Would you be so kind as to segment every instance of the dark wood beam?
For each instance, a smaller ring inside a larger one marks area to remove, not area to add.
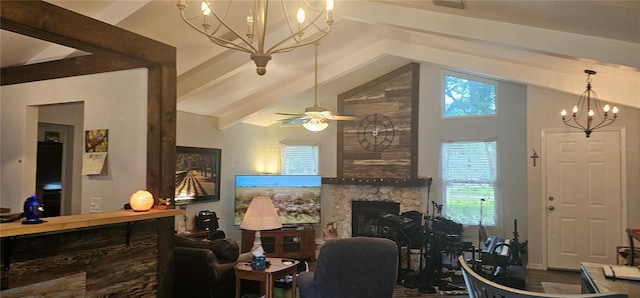
[[[176,48],[171,46],[123,29],[88,17],[43,1],[7,1],[3,0],[0,6],[0,28],[20,34],[66,46],[94,54],[106,54],[125,62],[136,63],[143,63],[149,65],[162,65],[176,67]]]
[[[148,189],[151,193],[156,194],[160,198],[170,198],[174,197],[175,174],[176,136],[176,119],[177,115],[175,98],[176,94],[176,69],[167,67],[154,67],[149,69],[148,74],[149,83],[148,88],[149,103],[147,112],[148,126],[147,132],[148,136],[147,149],[147,186],[155,185],[159,187],[156,189]],[[170,85],[168,82],[174,82]]]
[[[115,71],[145,67],[141,64],[136,64],[115,60],[111,57],[95,55],[87,55],[70,58],[21,66],[5,67],[0,69],[0,86],[60,78],[101,73]]]

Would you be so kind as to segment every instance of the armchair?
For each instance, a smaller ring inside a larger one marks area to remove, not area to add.
[[[174,238],[174,297],[192,297],[197,298],[224,297],[235,298],[235,277],[233,266],[239,262],[250,261],[251,257],[250,253],[239,254],[239,246],[235,240],[231,239],[218,239],[210,241],[204,241],[175,235]]]
[[[328,240],[322,246],[316,263],[315,272],[301,272],[298,277],[297,284],[302,298],[324,297],[341,298],[363,297],[374,298],[387,298],[392,297],[398,274],[398,250],[397,245],[394,241],[384,238],[355,237],[342,239]]]

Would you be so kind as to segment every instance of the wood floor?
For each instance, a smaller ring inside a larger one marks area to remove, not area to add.
[[[543,290],[541,282],[549,282],[569,284],[580,285],[580,271],[547,270],[539,270],[527,269],[527,277],[525,281],[525,289],[528,291],[544,293],[544,288]],[[453,295],[431,294],[423,293],[417,289],[413,289],[407,288],[401,285],[396,285],[396,286],[393,292],[393,298],[427,297],[446,297],[455,298],[470,297],[467,295]],[[315,262],[308,262],[310,271],[314,271],[315,267]]]
[[[580,271],[541,270],[527,269],[527,276],[525,285],[525,289],[529,291],[540,292],[545,292],[540,282],[549,282],[569,284],[574,284],[578,285],[581,284]],[[395,285],[393,298],[427,297],[444,297],[457,298],[468,297],[468,295],[453,295],[431,294],[423,293],[416,289],[407,288],[401,285]],[[314,271],[315,267],[315,262],[308,262],[310,271]]]
[[[545,292],[540,282],[549,282],[571,284],[579,285],[581,282],[580,273],[576,271],[540,270],[534,270],[530,269],[527,271],[526,286],[526,290],[537,292]],[[416,289],[410,289],[398,284],[394,290],[393,298],[424,297],[468,297],[468,295],[453,295],[431,294],[422,293]]]

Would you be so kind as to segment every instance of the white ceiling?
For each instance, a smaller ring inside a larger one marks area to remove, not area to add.
[[[431,0],[413,1],[395,1],[335,0],[334,27],[319,47],[319,104],[335,109],[337,95],[410,62],[428,63],[446,68],[573,93],[584,92],[585,82],[584,68],[598,71],[593,86],[600,98],[623,105],[640,108],[640,0],[615,1],[465,0],[466,9],[437,6]],[[282,118],[274,112],[296,113],[313,104],[314,68],[312,46],[299,48],[289,53],[275,54],[267,67],[267,75],[257,76],[255,66],[246,53],[228,50],[215,45],[188,27],[180,18],[175,1],[154,0],[116,1],[66,1],[50,0],[49,2],[177,47],[178,111],[217,117],[221,130],[239,122],[267,126]],[[80,54],[71,49],[21,36],[2,30],[0,35],[1,67],[58,59]],[[196,7],[198,2],[187,2]]]

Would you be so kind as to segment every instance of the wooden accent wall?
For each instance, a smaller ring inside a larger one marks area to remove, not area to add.
[[[84,293],[84,297],[156,297],[158,286],[157,274],[159,243],[158,226],[171,218],[161,218],[128,223],[116,224],[69,231],[3,238],[3,245],[10,245],[10,256],[9,270],[2,273],[0,283],[2,291],[0,297],[23,297],[31,295],[46,294],[46,296],[60,297],[76,293]],[[129,246],[126,245],[127,228],[131,230]]]
[[[338,96],[338,109],[340,114],[355,115],[360,120],[354,121],[339,121],[338,126],[338,143],[337,165],[338,181],[349,181],[349,178],[374,178],[381,183],[403,179],[410,181],[417,181],[417,153],[419,85],[419,64],[412,63],[393,71],[363,85],[357,87]]]

